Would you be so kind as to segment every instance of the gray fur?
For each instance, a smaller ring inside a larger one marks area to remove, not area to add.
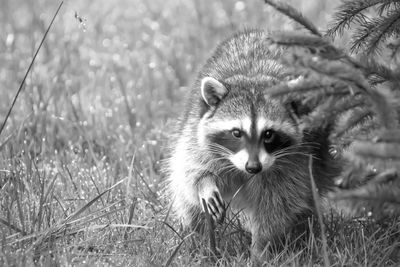
[[[324,194],[332,186],[332,177],[338,174],[337,165],[330,156],[328,150],[329,127],[321,127],[305,129],[296,124],[283,104],[278,100],[265,97],[268,87],[289,75],[276,60],[283,51],[272,46],[267,34],[261,30],[242,32],[222,42],[200,72],[189,94],[186,107],[178,128],[178,137],[172,148],[172,153],[167,165],[168,177],[168,197],[174,201],[173,205],[175,212],[185,225],[194,227],[201,216],[201,209],[199,195],[200,191],[216,186],[225,202],[231,202],[230,207],[235,211],[242,210],[248,228],[252,234],[253,254],[258,255],[268,242],[276,240],[294,225],[311,214],[314,211],[308,166],[308,154],[312,154],[315,159],[313,172],[320,193]],[[232,168],[232,164],[224,157],[217,159],[215,151],[210,151],[207,137],[201,142],[200,121],[206,123],[224,121],[254,112],[269,119],[290,125],[293,131],[287,134],[294,142],[286,155],[276,159],[272,166],[255,175],[250,175],[242,171]],[[225,85],[230,91],[215,108],[208,106],[201,97],[200,84],[203,77],[213,77]],[[241,186],[240,191],[235,195]]]

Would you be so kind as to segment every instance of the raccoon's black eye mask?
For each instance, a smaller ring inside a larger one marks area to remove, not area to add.
[[[265,148],[268,153],[272,153],[284,148],[291,146],[294,142],[289,136],[284,133],[279,131],[274,131],[273,129],[269,129],[263,132],[263,144]]]
[[[245,133],[241,132],[238,135],[237,129],[230,131],[222,131],[218,133],[211,134],[207,137],[211,143],[215,143],[228,149],[232,152],[235,153],[239,151],[245,147],[244,142],[257,142],[265,148],[268,153],[272,153],[290,146],[294,144],[294,140],[283,132],[270,129],[265,130],[260,139],[253,140],[248,136]]]

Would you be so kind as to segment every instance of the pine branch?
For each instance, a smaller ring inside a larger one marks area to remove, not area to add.
[[[381,16],[385,13],[389,12],[390,11],[395,10],[400,8],[400,1],[398,0],[387,0],[383,2],[385,3],[381,3],[379,7],[377,9],[378,15]]]
[[[331,136],[339,146],[339,152],[344,146],[348,146],[345,153],[347,161],[343,174],[340,178],[342,183],[349,190],[337,192],[336,197],[350,199],[354,206],[376,211],[377,215],[387,208],[388,212],[400,212],[400,178],[396,175],[400,167],[400,132],[398,116],[398,94],[388,92],[387,87],[400,88],[399,66],[390,67],[371,57],[378,54],[379,50],[390,37],[400,37],[400,0],[346,0],[336,15],[336,21],[327,33],[332,36],[342,33],[354,23],[359,25],[353,36],[353,51],[365,50],[357,61],[342,50],[337,48],[327,40],[315,34],[309,36],[295,32],[271,34],[271,42],[286,49],[279,61],[287,70],[287,80],[277,84],[268,90],[268,94],[275,97],[287,97],[289,101],[293,99],[300,99],[300,105],[308,107],[306,114],[299,118],[299,125],[321,125],[334,122],[336,127]],[[284,4],[279,4],[277,9],[292,18],[297,17],[291,8],[287,8]],[[375,8],[384,17],[368,18],[364,14],[369,8]],[[387,168],[395,168],[396,174],[391,176],[386,172]],[[376,167],[372,171],[369,163]],[[272,2],[276,6],[276,2],[267,0],[267,3]],[[373,134],[377,135],[371,141]],[[359,138],[354,142],[354,136]]]
[[[335,138],[338,138],[342,136],[347,132],[357,127],[362,127],[362,124],[367,120],[371,119],[373,115],[372,111],[368,109],[358,109],[353,112],[349,119],[345,121],[342,125],[339,125],[337,130],[335,132]]]
[[[375,143],[367,141],[355,141],[353,144],[353,149],[355,154],[362,158],[371,158],[389,160],[389,159],[396,160],[400,160],[400,144],[392,143]]]
[[[374,34],[372,34],[369,41],[367,50],[366,50],[368,54],[372,54],[376,52],[382,43],[386,41],[390,37],[399,34],[400,22],[400,10],[388,12],[387,17],[377,18],[372,21],[378,24],[374,29]]]
[[[283,46],[292,47],[298,47],[307,48],[310,53],[321,57],[327,59],[333,59],[331,60],[339,59],[345,56],[342,50],[339,49],[334,46],[328,41],[321,37],[313,35],[306,35],[303,33],[287,31],[285,32],[276,32],[272,33],[270,37],[274,43]]]
[[[388,42],[387,47],[392,51],[390,57],[395,59],[398,64],[399,61],[397,56],[400,50],[400,38],[398,38],[392,41]]]
[[[398,30],[400,26],[400,10],[388,12],[387,16],[376,18],[370,19],[361,24],[353,36],[352,41],[351,50],[352,52],[360,50],[361,48],[365,49],[367,54],[372,54],[379,53],[380,45],[390,37],[398,34]]]
[[[362,71],[354,68],[350,65],[343,62],[311,58],[302,57],[304,58],[296,58],[295,65],[296,63],[300,67],[308,69],[320,75],[320,79],[334,79],[339,85],[345,83],[356,92],[359,92],[367,96],[371,99],[372,107],[378,117],[378,120],[381,125],[386,128],[392,128],[397,127],[397,116],[389,102],[387,97],[379,91],[373,88],[371,88]]]
[[[359,187],[352,190],[343,190],[333,195],[333,199],[339,200],[347,199],[353,201],[353,205],[357,210],[357,206],[361,209],[365,210],[367,208],[364,206],[368,205],[367,210],[371,211],[376,217],[380,217],[385,215],[384,213],[396,214],[400,214],[400,185],[391,183],[382,185],[380,184],[369,183],[363,186]],[[385,204],[388,209],[388,212],[381,209]],[[391,205],[388,208],[387,204]]]
[[[317,91],[321,90],[325,88],[333,87],[335,85],[333,81],[319,81],[313,78],[309,79],[304,79],[298,78],[293,80],[292,80],[275,85],[268,89],[268,95],[275,97],[284,95],[295,92],[296,93],[304,93],[312,91]]]
[[[396,73],[387,67],[379,63],[371,57],[367,55],[361,54],[359,57],[361,61],[360,63],[363,64],[363,68],[366,70],[365,75],[367,75],[369,79],[370,83],[375,84],[381,83],[386,81],[390,81],[396,84],[398,88],[400,84],[400,73]]]
[[[359,213],[368,213],[376,218],[383,217],[389,215],[400,215],[400,180],[396,169],[391,169],[377,174],[375,173],[366,173],[362,167],[354,168],[352,173],[346,173],[350,176],[358,171],[358,179],[361,174],[365,183],[353,183],[349,189],[336,192],[330,195],[331,199],[336,200],[347,200],[347,203],[351,205],[354,211],[355,209]],[[350,183],[354,181],[347,181]]]
[[[295,9],[286,3],[280,2],[273,0],[265,0],[265,3],[268,4],[273,7],[278,11],[289,17],[301,25],[308,30],[313,34],[318,36],[321,37],[322,35],[311,21],[310,21],[299,12]]]
[[[400,187],[393,187],[390,185],[382,185],[368,184],[357,188],[353,190],[346,191],[342,191],[336,194],[335,199],[347,199],[364,200],[377,202],[384,203],[388,202],[389,203],[395,204],[400,206]]]
[[[383,0],[345,0],[342,4],[338,9],[334,16],[334,21],[328,30],[326,34],[329,36],[334,37],[337,35],[335,34],[343,35],[344,30],[349,28],[354,21],[358,23],[363,23],[366,19],[365,15],[362,12],[373,6],[379,4]]]
[[[393,129],[391,130],[384,130],[379,133],[373,140],[375,142],[381,142],[396,143],[400,143],[400,129]]]
[[[332,88],[331,84],[336,84],[340,87],[345,87],[349,88],[351,93],[360,93],[366,95],[371,99],[372,107],[381,125],[387,128],[392,128],[397,126],[397,117],[386,96],[377,90],[371,87],[365,76],[369,71],[361,63],[357,62],[337,49],[330,50],[341,54],[337,58],[343,57],[345,60],[334,60],[332,56],[325,58],[312,55],[304,52],[304,48],[296,51],[290,50],[280,59],[282,64],[287,67],[292,72],[297,75],[302,75],[308,79],[301,81],[283,84],[279,84],[269,90],[268,94],[275,95],[280,95],[291,92],[298,91],[304,92],[313,90],[316,91],[329,88]],[[326,43],[324,41],[318,42],[313,40],[313,38],[300,38],[296,35],[292,38],[281,37],[287,35],[274,35],[271,41],[279,44],[283,43],[290,48],[291,46],[303,48],[303,45]]]

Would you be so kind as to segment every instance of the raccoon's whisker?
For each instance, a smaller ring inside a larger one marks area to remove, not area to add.
[[[219,151],[223,152],[228,155],[232,155],[233,153],[232,151],[225,147],[215,143],[211,143],[210,145],[209,143],[209,148],[216,150],[214,151]]]
[[[276,156],[280,154],[287,153],[305,153],[307,156],[311,153],[309,153],[302,151],[297,150],[300,148],[304,149],[305,148],[319,148],[319,145],[313,145],[316,143],[309,142],[305,142],[303,143],[295,144],[295,145],[288,147],[282,149],[272,154]]]
[[[238,170],[237,169],[234,165],[228,165],[226,166],[222,167],[224,168],[219,169],[219,171],[224,172],[226,171],[228,173],[226,174],[233,173]]]
[[[280,158],[289,156],[294,155],[300,155],[308,157],[311,155],[312,155],[313,159],[321,160],[320,159],[320,158],[314,155],[306,153],[298,152],[288,152],[286,153],[276,153],[278,154],[274,155],[276,160],[277,159],[281,159]]]
[[[283,149],[281,150],[287,150],[303,148],[303,149],[306,148],[314,148],[316,149],[320,147],[321,146],[317,143],[313,142],[303,142],[301,143],[295,144],[290,146]]]
[[[219,156],[225,158],[229,157],[231,155],[227,154],[226,154],[223,152],[210,149],[210,150],[209,152],[217,156]]]
[[[299,166],[300,165],[296,163],[289,160],[282,159],[278,159],[277,161],[276,159],[276,165],[280,166],[285,165],[290,165],[294,167],[294,168],[298,168]],[[278,166],[278,168],[274,168],[271,170],[275,171],[276,174],[279,168]]]
[[[209,165],[216,164],[226,159],[224,158],[226,157],[216,157],[211,159],[206,163]]]
[[[298,154],[300,153],[306,155],[307,155],[311,154],[303,151],[295,150],[280,150],[275,152],[272,154],[276,156],[277,155],[278,155],[286,153],[294,153]]]
[[[303,151],[293,150],[284,149],[277,151],[273,153],[272,152],[272,156],[279,157],[283,155],[300,154],[309,156],[307,155],[310,153],[301,152]]]
[[[320,146],[320,144],[316,142],[302,142],[295,144],[290,147],[311,147],[316,148]]]
[[[321,145],[317,142],[300,142],[296,144],[299,145],[311,145],[317,146]]]
[[[228,154],[222,151],[214,149],[210,149],[209,152],[213,153],[213,154],[221,156],[226,158],[232,155],[230,154]]]
[[[301,152],[283,152],[281,153],[277,153],[274,155],[276,159],[277,158],[278,158],[286,156],[295,155],[302,155],[307,157],[311,154],[307,153]]]

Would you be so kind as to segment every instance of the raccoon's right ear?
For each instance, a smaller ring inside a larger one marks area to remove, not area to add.
[[[215,106],[227,95],[228,91],[227,87],[223,84],[214,78],[210,77],[204,77],[201,81],[201,94],[203,99],[206,103],[207,105],[211,106]]]

